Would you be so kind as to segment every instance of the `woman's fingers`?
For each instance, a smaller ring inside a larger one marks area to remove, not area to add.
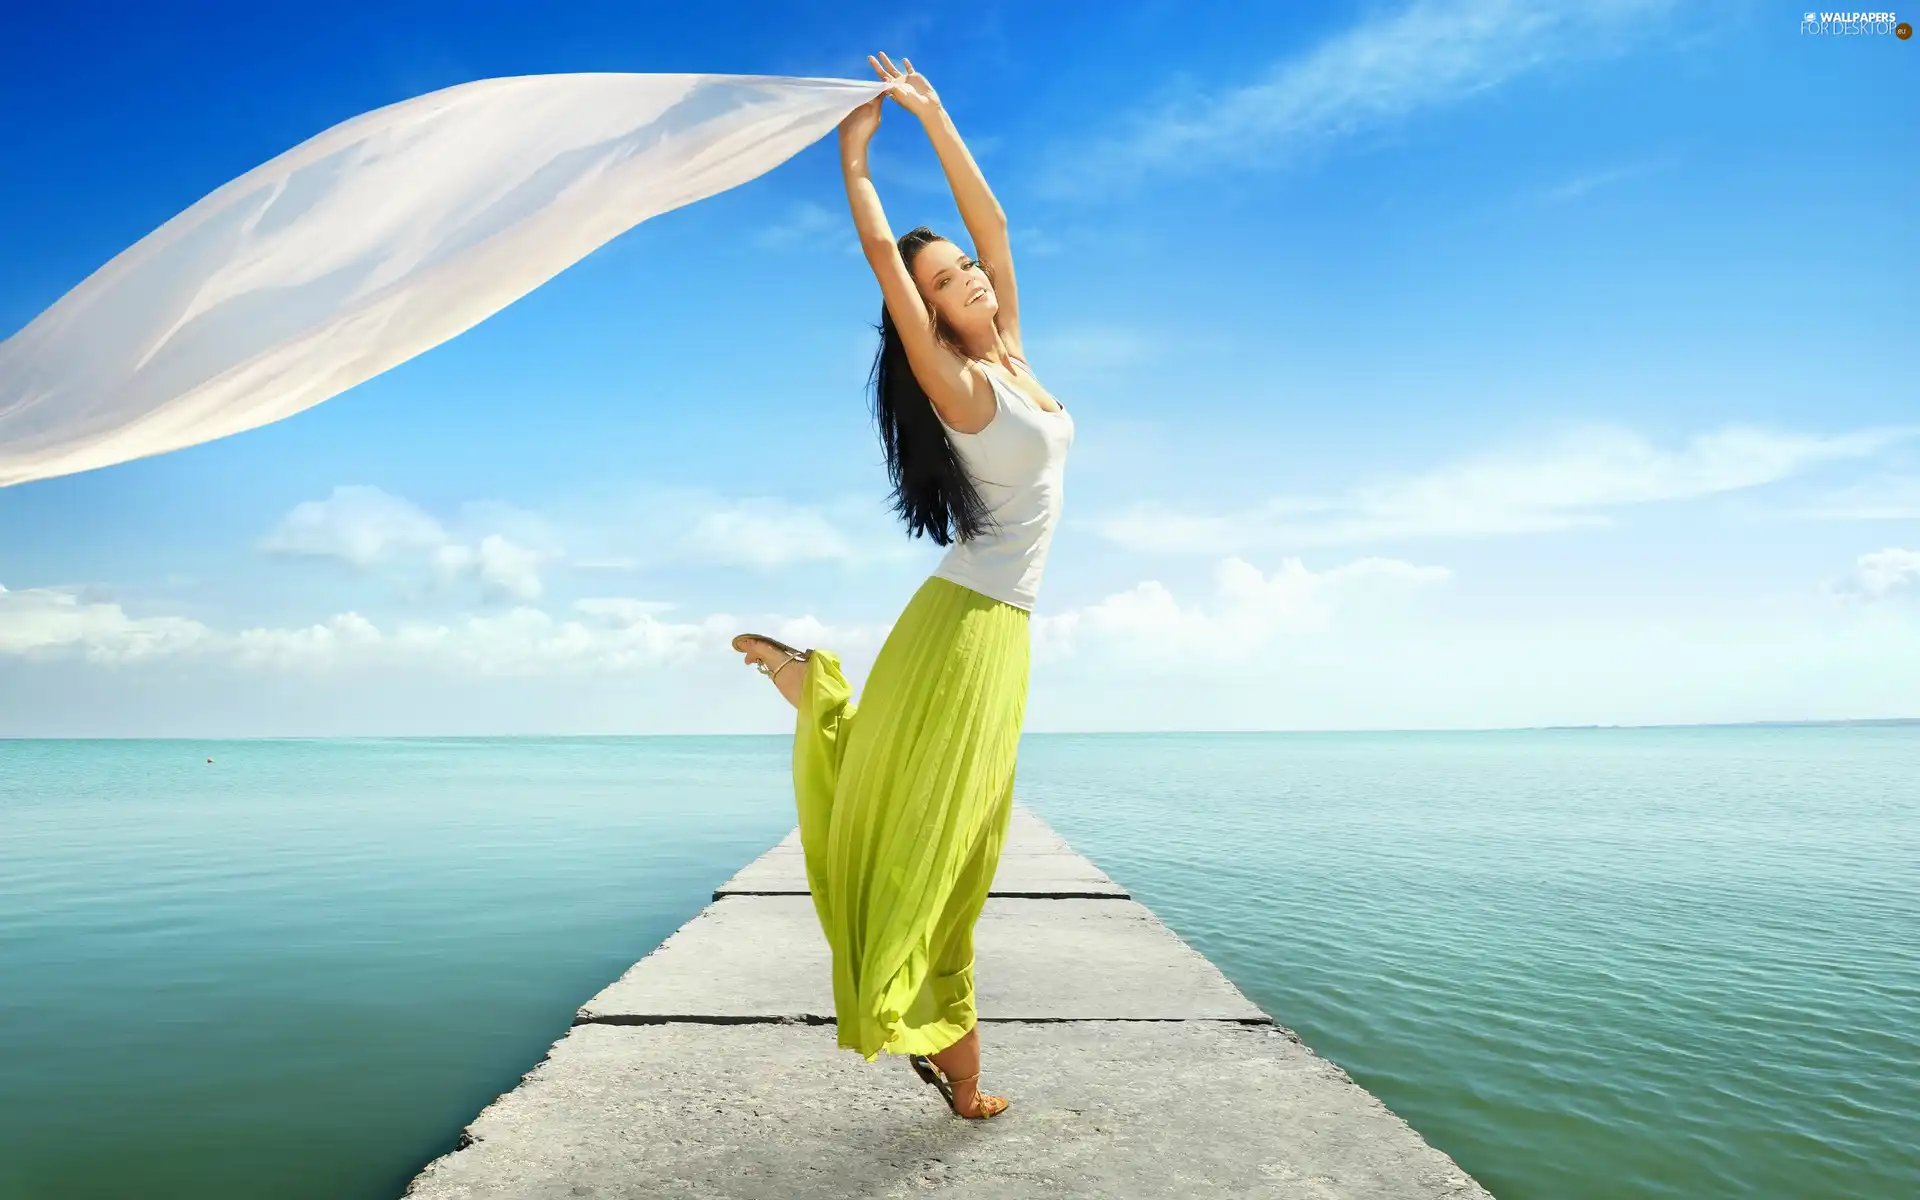
[[[906,78],[894,65],[883,52],[877,57],[870,55],[868,61],[873,67],[879,79],[892,85],[895,91],[906,82]]]
[[[898,101],[903,93],[911,99],[917,99],[926,85],[913,67],[910,59],[903,58],[900,66],[896,66],[884,51],[874,55],[869,55],[868,60],[878,77],[883,81],[893,85],[892,92]]]

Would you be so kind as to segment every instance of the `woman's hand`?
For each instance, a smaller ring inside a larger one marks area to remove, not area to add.
[[[881,121],[883,94],[852,110],[838,125],[843,144],[864,146],[869,142]]]
[[[876,56],[869,56],[869,61],[879,78],[895,85],[888,93],[910,113],[923,120],[940,112],[940,101],[930,82],[913,68],[909,59],[902,59],[903,70],[895,66],[884,52]]]

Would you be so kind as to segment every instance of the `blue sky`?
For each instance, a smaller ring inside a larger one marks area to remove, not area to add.
[[[909,55],[939,89],[1013,220],[1030,359],[1078,421],[1064,514],[1037,611],[1029,730],[1468,727],[1920,715],[1920,408],[1912,363],[1920,306],[1920,46],[1886,37],[1808,37],[1785,5],[1451,1],[1284,8],[1269,4],[542,6],[38,6],[0,44],[0,333],[11,333],[113,255],[218,185],[342,119],[422,92],[485,76],[591,69],[863,76],[869,50]],[[893,524],[864,393],[878,293],[851,241],[831,138],[750,184],[644,224],[470,332],[306,413],[260,430],[147,461],[0,490],[0,735],[780,731],[789,712],[724,644],[743,627],[839,650],[857,678],[940,551]],[[961,230],[919,127],[895,107],[875,143],[876,175],[894,225]]]

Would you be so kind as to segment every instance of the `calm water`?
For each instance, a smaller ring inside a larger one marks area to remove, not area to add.
[[[1920,727],[1418,735],[1030,735],[1022,749],[1021,797],[1224,969],[1251,997],[1341,1065],[1503,1198],[1920,1196]],[[774,738],[0,744],[0,1197],[390,1197],[564,1032],[575,1006],[699,909],[713,886],[791,827],[786,743]]]

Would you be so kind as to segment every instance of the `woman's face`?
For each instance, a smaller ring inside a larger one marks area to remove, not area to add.
[[[991,325],[997,310],[997,299],[984,269],[954,243],[942,240],[928,243],[915,258],[912,273],[922,294],[949,326],[957,330],[979,329]]]

